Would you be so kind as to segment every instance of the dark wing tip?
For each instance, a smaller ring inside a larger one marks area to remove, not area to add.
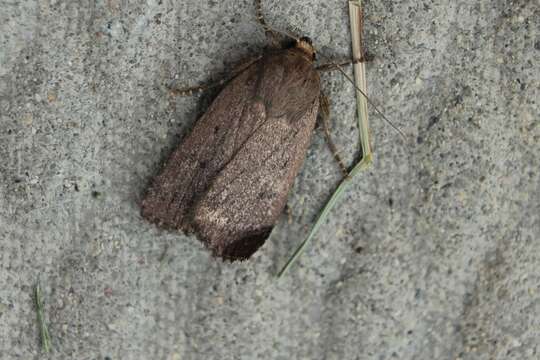
[[[254,233],[251,233],[237,240],[222,245],[215,249],[214,254],[215,256],[220,257],[224,260],[235,261],[240,261],[249,259],[264,243],[269,236],[272,230],[272,227],[265,227]]]

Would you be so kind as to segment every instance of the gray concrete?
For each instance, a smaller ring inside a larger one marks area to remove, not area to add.
[[[124,1],[0,0],[0,359],[47,359],[41,354],[31,293],[38,276],[44,288],[46,313],[54,346],[53,359],[540,359],[540,166],[538,1],[369,1],[366,19],[367,47],[376,59],[368,65],[370,96],[411,139],[407,144],[372,111],[372,131],[376,157],[373,167],[355,180],[306,253],[283,281],[275,282],[274,275],[301,239],[340,176],[319,132],[315,134],[310,152],[290,197],[292,223],[283,218],[262,250],[249,262],[230,264],[214,260],[194,237],[160,231],[140,218],[138,205],[146,185],[175,144],[207,106],[215,91],[198,98],[170,98],[166,84],[195,84],[220,77],[243,58],[264,48],[264,35],[253,20],[253,1]],[[302,29],[327,57],[345,57],[350,52],[346,1],[266,1],[267,18],[276,28]],[[334,130],[339,146],[351,162],[356,146],[353,88],[341,75],[335,73],[323,75],[324,90],[331,96]]]

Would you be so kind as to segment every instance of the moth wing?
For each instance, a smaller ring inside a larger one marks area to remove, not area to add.
[[[252,109],[250,100],[255,90],[260,65],[256,62],[230,82],[220,93],[203,116],[199,118],[194,127],[173,152],[163,167],[160,174],[154,178],[142,202],[142,216],[151,222],[163,227],[191,231],[191,209],[196,198],[205,191],[210,182],[223,167],[230,161],[254,126],[254,121],[264,121],[264,114],[256,113],[256,109]]]
[[[309,145],[318,110],[318,100],[320,83],[318,75],[307,60],[297,53],[284,52],[281,58],[272,58],[268,59],[258,84],[255,99],[252,104],[254,109],[260,109],[257,113],[266,115],[228,164],[218,173],[206,191],[195,203],[193,222],[198,234],[218,256],[232,260],[248,258],[263,244],[279,217],[286,203],[288,193],[303,162]]]

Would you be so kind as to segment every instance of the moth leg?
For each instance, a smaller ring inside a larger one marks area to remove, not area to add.
[[[285,206],[285,207],[284,211],[287,216],[287,221],[289,225],[293,223],[293,216],[292,207],[287,203]]]
[[[258,56],[252,57],[247,60],[243,62],[234,69],[231,76],[227,78],[211,83],[192,87],[180,88],[169,88],[170,94],[174,96],[190,96],[197,95],[209,89],[222,86],[233,79],[245,70],[250,66],[259,60],[262,56]]]
[[[373,56],[369,54],[365,54],[362,58],[355,60],[346,60],[339,62],[334,62],[320,65],[316,67],[316,71],[317,70],[321,72],[333,71],[338,70],[340,66],[341,67],[355,64],[363,62],[369,62],[373,61]]]
[[[321,92],[320,97],[320,110],[322,121],[323,129],[326,141],[329,148],[334,158],[338,164],[343,175],[346,177],[349,175],[348,170],[345,164],[340,156],[336,146],[332,140],[330,132],[330,124],[329,120],[330,116],[329,108],[330,108],[328,97]]]
[[[213,83],[200,85],[198,86],[183,88],[176,89],[174,88],[168,89],[170,90],[170,94],[176,96],[190,96],[197,95],[201,93],[206,90],[216,87],[224,85],[229,79],[223,79],[221,80]]]
[[[346,60],[346,61],[330,63],[317,66],[316,69],[317,71],[324,72],[334,71],[338,69],[341,67],[351,65],[357,63],[362,62],[362,60]]]
[[[327,72],[336,70],[340,67],[347,66],[354,63],[352,60],[346,60],[348,61],[344,61],[337,63],[331,63],[320,65],[316,67],[316,70],[320,72]]]

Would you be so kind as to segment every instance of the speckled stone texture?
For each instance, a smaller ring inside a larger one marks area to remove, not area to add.
[[[370,97],[410,137],[406,142],[371,111],[375,163],[355,180],[298,264],[279,282],[273,277],[303,237],[340,176],[319,130],[290,197],[291,221],[285,215],[264,247],[248,262],[230,264],[214,260],[194,237],[160,231],[140,218],[139,207],[145,187],[215,94],[216,90],[194,98],[171,98],[167,85],[190,85],[221,78],[243,59],[265,47],[265,36],[255,22],[252,0],[122,1],[0,0],[0,359],[398,359],[499,360],[540,358],[540,219],[539,30],[540,6],[537,0],[373,1],[366,2],[366,46],[375,59],[367,65]],[[323,56],[342,59],[349,54],[349,34],[346,1],[279,0],[263,2],[270,25],[311,36]],[[332,122],[337,144],[349,162],[357,154],[354,89],[339,72],[322,75],[323,89],[332,99]],[[39,277],[43,286],[46,315],[55,350],[48,356],[41,356],[31,288]]]

